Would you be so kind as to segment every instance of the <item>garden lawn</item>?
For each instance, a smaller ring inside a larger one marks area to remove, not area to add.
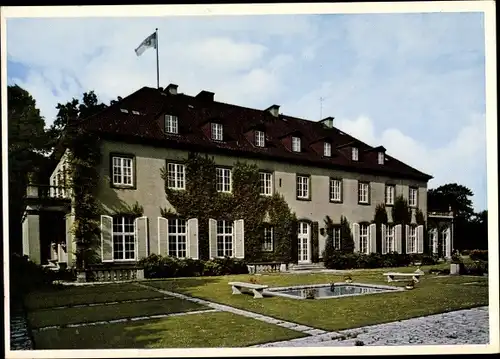
[[[142,288],[128,284],[122,284],[122,286],[115,284],[109,285],[102,285],[75,287],[66,287],[61,289],[50,291],[39,291],[31,293],[25,298],[25,305],[28,310],[33,310],[44,309],[62,306],[72,306],[84,304],[103,303],[108,302],[132,300],[150,298],[163,297],[163,295],[155,291]]]
[[[59,309],[47,309],[39,310],[28,313],[28,320],[32,328],[38,328],[57,325],[62,326],[72,324],[100,321],[105,321],[117,319],[139,317],[160,314],[176,313],[208,309],[203,305],[171,297],[166,299],[151,301],[123,303],[97,306]]]
[[[249,295],[232,295],[228,281],[248,281],[253,276],[259,283],[274,286],[283,286],[327,283],[343,281],[343,275],[321,274],[271,274],[262,276],[242,275],[215,277],[180,278],[158,281],[148,281],[147,285],[193,296],[251,311],[329,331],[348,329],[417,317],[473,307],[488,305],[488,285],[464,285],[464,283],[476,282],[487,283],[487,278],[479,277],[424,275],[414,290],[318,300],[298,300],[276,297],[268,297],[258,300]],[[417,267],[406,267],[365,270],[352,272],[353,283],[387,284],[382,273],[389,271],[413,272]],[[422,266],[421,270],[427,270],[438,266]],[[404,286],[405,282],[398,282],[391,285]]]
[[[127,348],[192,348],[215,347],[244,347],[274,341],[288,340],[305,336],[304,334],[253,319],[226,312],[214,312],[216,313],[193,314],[156,320],[150,320],[75,328],[51,329],[34,333],[35,349],[104,349]]]

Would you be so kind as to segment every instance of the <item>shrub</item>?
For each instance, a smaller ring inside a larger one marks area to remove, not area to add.
[[[166,256],[165,257],[155,254],[153,254],[143,259],[138,263],[144,267],[144,274],[146,278],[164,278],[181,277],[206,276],[213,276],[233,274],[248,274],[248,269],[244,261],[227,257],[223,258],[218,258],[207,261],[197,260],[189,258],[178,258]]]
[[[488,251],[486,250],[472,250],[469,255],[470,259],[475,260],[488,261]]]
[[[371,268],[394,267],[408,266],[411,262],[410,256],[406,254],[390,253],[383,255],[379,253],[364,254],[356,253],[344,253],[337,251],[330,256],[331,257],[324,258],[324,264],[326,268],[333,269]]]
[[[479,260],[472,263],[467,263],[462,265],[460,269],[460,274],[465,275],[474,275],[481,276],[488,272],[488,262]]]
[[[76,271],[73,269],[63,269],[56,271],[46,269],[30,260],[27,256],[23,256],[16,254],[12,254],[10,258],[10,281],[11,285],[10,292],[12,298],[21,298],[28,293],[34,290],[52,286],[54,281],[61,280],[71,281],[76,279]]]
[[[423,255],[421,261],[421,265],[434,265],[438,263],[438,257],[433,255]]]

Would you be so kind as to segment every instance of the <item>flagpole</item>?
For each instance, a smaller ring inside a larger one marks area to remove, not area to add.
[[[156,28],[156,53],[157,71],[157,87],[159,90],[159,60],[158,43],[158,28]]]

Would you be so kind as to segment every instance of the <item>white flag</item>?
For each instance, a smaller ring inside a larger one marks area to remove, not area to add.
[[[137,56],[140,56],[147,49],[152,47],[156,49],[157,47],[157,39],[156,32],[154,32],[154,33],[147,37],[135,50]]]

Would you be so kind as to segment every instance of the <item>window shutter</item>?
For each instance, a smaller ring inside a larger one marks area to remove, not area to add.
[[[410,241],[409,234],[409,225],[405,225],[405,231],[406,237],[405,235],[406,243],[406,253],[409,253],[408,250],[410,246],[409,245]]]
[[[376,251],[376,224],[373,223],[369,225],[369,253],[375,253]]]
[[[217,221],[214,219],[209,219],[209,253],[210,259],[214,258],[217,254]]]
[[[397,253],[401,253],[402,243],[401,244],[402,238],[402,226],[403,225],[400,224],[396,225],[394,230],[395,232],[395,250]]]
[[[423,241],[424,237],[424,229],[423,225],[419,225],[417,228],[417,252],[419,253],[423,253],[424,249],[424,245]]]
[[[113,243],[112,232],[113,220],[111,216],[105,215],[101,215],[101,258],[102,262],[113,262]]]
[[[187,221],[187,257],[190,258],[194,259],[198,259],[199,256],[198,251],[198,219],[196,218],[192,218]]]
[[[136,246],[135,248],[136,256],[136,260],[147,257],[148,225],[148,220],[146,216],[136,218],[134,222],[136,231],[136,235],[135,242]]]
[[[386,254],[387,253],[386,238],[386,225],[382,223],[381,226],[381,252],[382,254]]]
[[[235,234],[234,237],[234,256],[237,258],[244,258],[244,221],[245,220],[242,219],[234,221]]]
[[[352,232],[354,244],[354,252],[359,252],[359,243],[360,231],[360,227],[358,223],[353,223],[352,226]]]
[[[168,219],[163,217],[158,217],[158,255],[163,255],[162,251],[164,251],[165,255],[169,254],[168,253]]]
[[[438,232],[437,228],[434,228],[433,231],[433,239],[434,237],[433,246],[433,252],[434,254],[438,254],[438,242],[439,244],[438,237]]]

